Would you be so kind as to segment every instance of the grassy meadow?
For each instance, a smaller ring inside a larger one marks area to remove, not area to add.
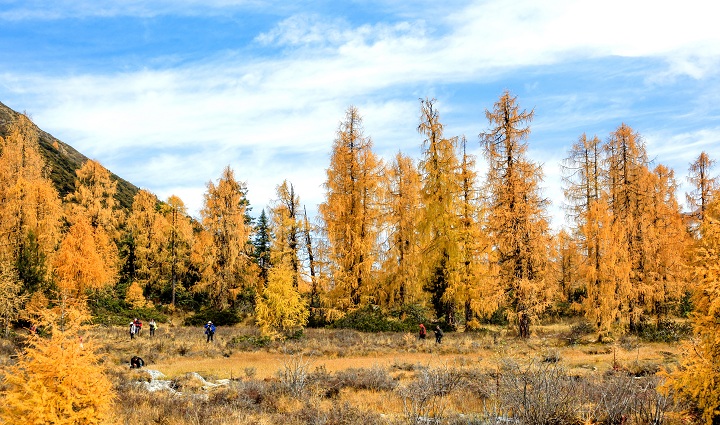
[[[94,327],[87,336],[100,346],[117,392],[112,422],[122,424],[342,424],[496,424],[509,422],[528,424],[602,423],[613,424],[687,423],[692,420],[675,400],[655,390],[661,381],[655,374],[665,368],[673,368],[680,355],[679,343],[648,342],[631,336],[608,343],[601,343],[579,323],[565,322],[535,326],[530,340],[518,339],[508,328],[488,326],[477,332],[448,332],[439,345],[430,334],[425,341],[410,333],[365,333],[344,329],[307,329],[296,339],[275,342],[262,337],[254,326],[219,327],[214,342],[206,343],[203,329],[162,324],[153,338],[146,329],[132,341],[124,327]],[[158,370],[169,389],[150,391],[145,387],[152,380],[148,370]],[[147,361],[144,369],[130,370],[128,360],[135,354]]]

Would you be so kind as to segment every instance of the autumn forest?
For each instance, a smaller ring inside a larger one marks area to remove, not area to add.
[[[417,130],[423,140],[421,158],[412,158],[401,152],[385,160],[373,151],[372,137],[364,132],[362,112],[352,105],[344,113],[329,151],[323,203],[309,214],[293,181],[277,181],[275,201],[266,206],[249,205],[241,171],[226,167],[218,179],[208,182],[199,218],[190,217],[181,198],[160,199],[148,190],[137,190],[128,209],[117,198],[117,180],[98,161],[88,160],[77,169],[72,188],[62,195],[38,146],[38,128],[23,114],[0,124],[0,262],[0,316],[4,338],[29,327],[72,329],[80,323],[122,325],[139,312],[160,317],[182,314],[229,324],[250,320],[271,340],[291,338],[307,327],[330,327],[378,313],[387,330],[415,330],[420,321],[440,325],[446,332],[479,330],[488,322],[507,327],[519,340],[531,337],[535,325],[554,318],[576,318],[588,323],[600,343],[678,320],[693,323],[692,349],[671,381],[713,419],[720,403],[720,197],[713,157],[700,151],[687,170],[673,170],[650,161],[640,130],[621,123],[609,134],[580,134],[569,145],[562,165],[565,199],[551,202],[562,203],[569,225],[558,232],[551,229],[548,209],[551,200],[543,196],[543,167],[527,155],[534,112],[521,107],[520,100],[507,91],[488,107],[480,134],[469,137],[446,134],[435,98],[419,101]],[[688,179],[693,190],[678,200],[678,179]],[[479,144],[482,158],[467,153]],[[484,161],[486,173],[480,175],[477,161]]]

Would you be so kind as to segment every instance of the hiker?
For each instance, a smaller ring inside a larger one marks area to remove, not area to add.
[[[131,369],[135,368],[139,369],[145,365],[145,363],[143,359],[137,356],[133,356],[130,361],[130,367]]]
[[[136,323],[136,333],[139,335],[141,332],[143,324],[141,320],[137,319],[135,319]]]
[[[214,324],[210,321],[208,321],[208,323],[204,326],[205,330],[205,334],[207,335],[207,341],[208,343],[214,340],[214,334],[216,330],[216,328]]]
[[[149,323],[150,335],[151,337],[155,335],[155,330],[157,329],[157,325],[153,318],[151,319]]]
[[[129,330],[131,340],[133,339],[137,330],[136,326],[135,321],[131,321],[130,323]]]
[[[434,332],[435,333],[436,343],[440,345],[444,334],[443,333],[443,332],[439,326],[440,325],[436,325]]]
[[[421,323],[419,326],[419,337],[421,340],[425,340],[427,335],[427,332],[425,327],[424,324]]]

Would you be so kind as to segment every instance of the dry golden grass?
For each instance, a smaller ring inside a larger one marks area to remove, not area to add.
[[[484,332],[448,333],[440,346],[431,339],[420,341],[414,334],[394,333],[366,334],[350,330],[309,329],[297,340],[271,342],[261,338],[256,328],[247,326],[219,327],[214,342],[206,344],[202,329],[177,326],[161,326],[154,338],[146,331],[132,341],[124,328],[95,327],[85,336],[98,342],[120,396],[113,423],[136,424],[155,423],[178,424],[282,423],[289,425],[312,422],[308,417],[334,415],[341,418],[337,423],[402,423],[404,416],[401,388],[414,380],[419,370],[448,367],[467,372],[471,379],[482,380],[499,373],[508,360],[523,365],[557,362],[569,375],[599,379],[614,370],[643,375],[676,363],[680,354],[678,344],[645,343],[631,337],[605,344],[594,342],[595,335],[586,335],[576,344],[568,344],[569,323],[555,323],[535,327],[532,338],[525,340],[518,339],[506,328],[486,327]],[[160,371],[185,394],[196,394],[188,399],[165,392],[149,393],[134,383],[150,379],[144,371],[130,371],[128,361],[135,354],[147,360],[146,368]],[[472,415],[482,411],[484,399],[475,383],[462,383],[464,390],[450,393],[447,397],[447,411],[456,414]],[[342,371],[373,369],[380,370],[395,386],[396,390],[370,390],[357,387],[362,377],[350,378],[351,382],[339,383]],[[285,392],[280,372],[294,365],[304,365],[307,375],[326,376],[305,389],[301,397]],[[196,372],[209,381],[231,378],[231,387],[212,391],[188,376],[189,372]],[[9,361],[3,357],[0,364]]]

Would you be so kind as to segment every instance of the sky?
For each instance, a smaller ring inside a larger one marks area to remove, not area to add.
[[[527,157],[543,166],[543,193],[552,203],[549,212],[556,230],[564,225],[561,164],[572,144],[584,133],[604,139],[624,122],[642,135],[651,161],[674,168],[679,185],[678,198],[684,202],[688,166],[703,150],[716,160],[720,155],[720,37],[713,0],[609,0],[601,1],[567,0],[402,1],[394,0],[346,1],[184,0],[0,0],[0,102],[27,114],[43,129],[128,181],[165,199],[174,194],[182,199],[192,215],[198,217],[208,182],[217,180],[227,165],[247,184],[249,200],[255,217],[276,198],[275,188],[285,180],[292,183],[311,216],[324,199],[324,184],[333,141],[348,106],[357,106],[376,153],[389,161],[400,151],[419,160],[423,139],[417,131],[421,98],[434,98],[447,136],[466,136],[469,150],[478,156],[478,170],[482,178],[486,169],[477,135],[489,128],[485,113],[506,89],[516,97],[521,109],[534,110]]]

